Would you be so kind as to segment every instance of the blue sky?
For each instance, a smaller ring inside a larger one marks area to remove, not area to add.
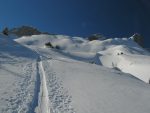
[[[94,33],[100,33],[108,37],[128,37],[137,32],[143,35],[145,39],[145,43],[146,47],[150,47],[149,43],[150,41],[150,13],[150,0],[0,0],[0,28],[3,29],[6,25],[10,28],[23,25],[28,25],[36,27],[42,31],[48,31],[49,33],[64,34],[74,36],[87,36]]]

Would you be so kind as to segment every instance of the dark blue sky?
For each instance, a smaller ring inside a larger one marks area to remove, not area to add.
[[[42,31],[47,31],[51,33],[71,35],[72,36],[87,36],[94,33],[100,33],[108,37],[127,37],[132,35],[132,34],[137,32],[144,36],[145,42],[146,47],[150,47],[150,1],[148,0],[0,0],[0,28],[3,29],[3,27],[7,26],[10,28],[23,25],[28,25],[36,27]]]

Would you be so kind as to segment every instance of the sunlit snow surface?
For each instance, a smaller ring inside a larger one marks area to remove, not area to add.
[[[89,41],[80,37],[72,37],[60,35],[35,35],[28,37],[21,37],[19,38],[12,36],[7,37],[2,35],[0,37],[0,113],[149,113],[150,109],[150,85],[148,84],[150,76],[150,54],[130,39],[125,38],[121,39],[117,38],[100,41],[101,40]],[[45,47],[45,43],[50,41],[53,46],[59,45],[60,50]]]

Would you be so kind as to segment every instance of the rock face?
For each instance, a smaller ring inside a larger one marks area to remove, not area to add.
[[[3,34],[7,36],[9,33],[9,31],[7,27],[3,29],[5,30],[2,31]]]
[[[141,46],[143,47],[143,38],[140,34],[136,33],[132,36],[132,39]]]
[[[105,39],[103,35],[99,34],[94,34],[88,37],[89,42],[90,41],[95,40],[104,40]]]
[[[22,26],[20,27],[11,29],[9,32],[10,34],[14,34],[18,36],[18,37],[25,36],[38,35],[43,33],[41,32],[35,28],[28,26]]]

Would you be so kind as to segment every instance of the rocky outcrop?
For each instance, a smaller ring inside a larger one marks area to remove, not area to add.
[[[19,37],[23,36],[27,36],[36,35],[43,34],[43,33],[36,29],[36,28],[28,26],[22,26],[20,27],[11,29],[10,31],[9,29],[9,34],[14,34],[18,36]]]
[[[141,46],[143,47],[144,43],[143,45],[143,38],[140,34],[136,33],[132,36],[132,39]]]
[[[105,39],[103,35],[99,34],[92,34],[91,36],[87,37],[89,41],[98,40],[104,40]]]

